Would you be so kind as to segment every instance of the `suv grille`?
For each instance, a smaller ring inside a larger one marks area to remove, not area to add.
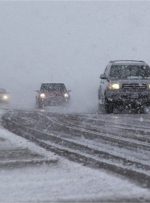
[[[147,89],[147,85],[145,84],[132,83],[130,84],[122,84],[122,88],[126,90],[136,91],[137,90],[143,90]]]

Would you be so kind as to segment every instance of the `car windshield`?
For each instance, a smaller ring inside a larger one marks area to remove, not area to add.
[[[42,84],[41,87],[41,92],[50,91],[60,91],[61,92],[66,90],[65,85],[63,84],[59,84],[49,83],[51,84],[48,83],[46,84]]]
[[[149,66],[137,65],[112,65],[110,72],[110,76],[111,78],[120,79],[132,79],[139,78],[141,79],[150,78],[150,68]]]

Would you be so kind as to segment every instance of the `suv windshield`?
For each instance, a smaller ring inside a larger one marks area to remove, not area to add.
[[[122,79],[143,78],[143,79],[146,78],[150,77],[150,68],[149,66],[133,65],[112,65],[111,69],[110,70],[110,76],[111,78]]]
[[[66,90],[65,85],[63,84],[47,83],[46,84],[42,84],[41,86],[41,90],[42,92],[49,91],[61,91],[61,92]]]

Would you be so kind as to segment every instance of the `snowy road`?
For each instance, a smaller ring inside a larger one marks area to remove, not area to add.
[[[149,141],[150,125],[149,115],[126,115],[82,114],[63,114],[35,111],[20,111],[12,110],[3,116],[2,121],[3,125],[10,130],[15,133],[34,142],[43,148],[56,153],[61,156],[58,166],[50,168],[44,167],[34,168],[34,173],[39,175],[29,175],[31,169],[23,169],[33,181],[33,184],[30,180],[30,186],[38,195],[24,199],[28,201],[46,201],[50,200],[57,201],[67,200],[74,201],[83,201],[87,200],[91,201],[112,202],[131,202],[141,202],[150,200],[149,192],[150,182],[150,143]],[[14,197],[17,201],[26,194],[18,189],[21,195]],[[11,183],[12,179],[10,177],[8,186],[14,195],[14,193]],[[13,177],[17,173],[23,173],[19,171],[12,171]],[[78,162],[79,164],[68,161],[62,157]],[[19,183],[20,187],[25,187],[25,191],[28,192],[27,187]],[[5,186],[0,189],[5,195]],[[45,189],[38,191],[43,184]],[[21,178],[24,180],[26,176],[21,174]],[[54,181],[45,181],[47,178]],[[83,166],[84,165],[90,166],[90,168]],[[54,188],[49,190],[49,193],[47,188]],[[43,177],[43,172],[46,175]],[[3,178],[1,173],[0,178]],[[148,189],[141,188],[141,186]],[[3,201],[5,198],[3,194]],[[7,172],[2,173],[7,174]]]

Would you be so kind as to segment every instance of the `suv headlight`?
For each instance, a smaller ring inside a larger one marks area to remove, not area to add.
[[[120,84],[118,83],[111,83],[108,85],[108,89],[111,90],[116,90],[120,89]]]
[[[3,95],[3,100],[8,100],[9,99],[8,95]]]
[[[46,97],[47,96],[43,93],[41,93],[40,96],[42,99]]]
[[[64,95],[65,98],[68,98],[69,96],[68,92],[67,94],[66,92]]]
[[[148,84],[148,89],[150,89],[150,84]]]

